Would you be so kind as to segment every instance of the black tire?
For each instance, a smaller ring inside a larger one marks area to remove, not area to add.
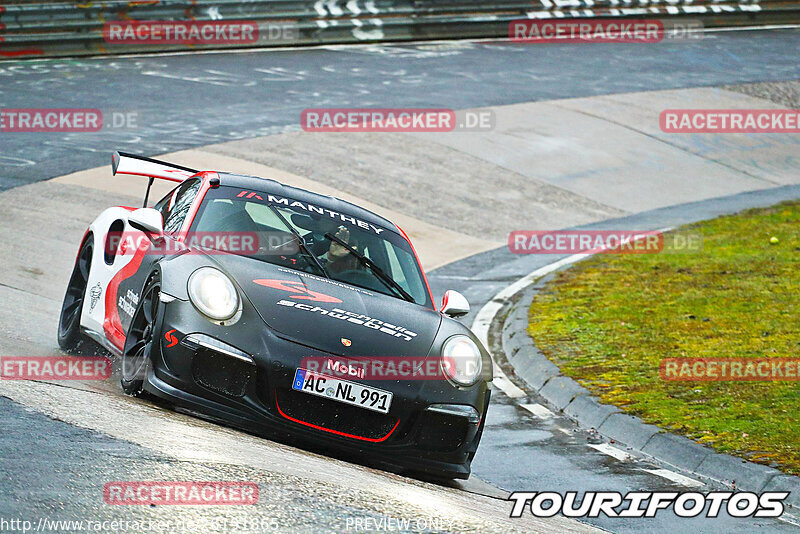
[[[122,367],[120,383],[123,390],[126,394],[133,396],[140,396],[143,392],[143,385],[150,360],[151,349],[158,340],[158,335],[155,331],[157,323],[157,315],[159,308],[160,280],[155,276],[145,286],[128,330],[122,356]]]
[[[80,330],[80,318],[86,293],[93,253],[93,240],[90,234],[81,246],[65,295],[59,320],[58,333],[58,344],[62,350],[72,353],[77,352],[84,340]]]

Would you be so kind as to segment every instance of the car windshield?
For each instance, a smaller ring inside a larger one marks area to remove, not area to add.
[[[422,273],[408,241],[396,232],[350,215],[293,199],[258,191],[223,186],[209,190],[193,223],[187,243],[247,256],[276,265],[331,278],[338,281],[423,305],[431,305]]]

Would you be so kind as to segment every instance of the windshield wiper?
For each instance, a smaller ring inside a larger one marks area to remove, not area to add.
[[[369,258],[359,252],[344,241],[331,233],[326,233],[325,237],[337,243],[346,249],[364,265],[370,268],[374,275],[389,288],[395,291],[404,299],[410,302],[416,302],[412,296],[397,282],[387,274],[376,264]]]
[[[312,259],[315,265],[326,278],[332,278],[325,268],[314,253],[309,250],[303,238],[300,234],[285,218],[274,206],[267,206],[272,210],[295,237],[300,248],[305,254]]]

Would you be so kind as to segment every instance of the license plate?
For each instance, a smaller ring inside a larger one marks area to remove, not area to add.
[[[335,400],[347,404],[361,407],[382,413],[388,413],[393,394],[387,391],[321,374],[303,369],[298,367],[292,385],[292,389]]]

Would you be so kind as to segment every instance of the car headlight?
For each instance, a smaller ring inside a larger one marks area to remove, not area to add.
[[[202,313],[212,319],[221,321],[229,319],[235,315],[239,306],[239,295],[231,280],[219,270],[211,267],[203,267],[193,272],[188,281],[188,294],[195,307]]]
[[[441,365],[446,376],[459,385],[465,386],[469,386],[475,383],[481,375],[482,365],[481,353],[478,347],[474,341],[468,337],[463,335],[456,335],[446,340],[443,347]]]

